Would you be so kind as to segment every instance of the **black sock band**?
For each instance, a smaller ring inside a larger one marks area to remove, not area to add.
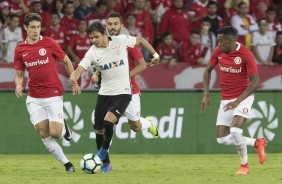
[[[96,133],[96,144],[98,152],[99,150],[102,146],[103,142],[103,135],[99,134]]]

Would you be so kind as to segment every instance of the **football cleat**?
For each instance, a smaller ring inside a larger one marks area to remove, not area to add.
[[[267,145],[267,142],[265,138],[258,138],[260,139],[256,139],[255,144],[255,146],[254,146],[258,154],[259,163],[262,164],[264,163],[266,156],[265,149]]]
[[[149,132],[152,134],[153,138],[158,138],[159,137],[159,133],[158,129],[155,124],[151,119],[150,117],[146,117],[145,119],[151,122],[151,127],[149,127]]]
[[[235,173],[237,174],[249,174],[249,169],[248,164],[244,165],[240,165],[240,169]]]
[[[70,172],[75,172],[75,169],[72,163],[71,162],[67,162],[69,163],[64,164],[66,171],[67,172],[72,173]]]
[[[102,167],[102,173],[110,173],[108,172],[112,171],[112,165],[109,163],[104,163]]]
[[[72,138],[72,132],[70,128],[69,128],[66,120],[64,118],[64,124],[66,131],[65,136],[64,134],[64,138],[68,141],[70,141]]]
[[[105,159],[108,153],[108,149],[106,149],[102,147],[101,147],[97,154],[97,155],[100,159],[102,161]]]

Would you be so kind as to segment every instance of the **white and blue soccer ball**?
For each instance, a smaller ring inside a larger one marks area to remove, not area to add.
[[[83,171],[88,174],[94,174],[100,171],[101,170],[102,162],[99,157],[91,153],[84,155],[81,160],[80,163],[80,165]]]

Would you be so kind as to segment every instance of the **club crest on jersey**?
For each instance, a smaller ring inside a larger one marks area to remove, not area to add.
[[[246,113],[244,114],[248,113],[248,108],[243,108],[243,113]]]
[[[236,64],[240,64],[242,61],[243,60],[239,57],[235,57],[234,60],[235,65]]]
[[[116,45],[118,46],[115,46],[112,48],[114,52],[114,54],[119,55],[121,54],[120,46]]]
[[[42,56],[46,55],[46,49],[42,48],[39,50],[39,55]]]
[[[124,65],[124,61],[122,60],[118,61],[113,61],[113,62],[102,65],[100,65],[101,70],[105,70],[118,67]]]

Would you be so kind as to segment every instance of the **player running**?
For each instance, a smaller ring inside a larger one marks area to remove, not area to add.
[[[149,117],[146,118],[140,117],[140,113],[141,109],[140,104],[140,89],[136,81],[134,76],[140,73],[146,69],[147,65],[138,47],[134,46],[133,48],[128,47],[128,58],[130,74],[130,78],[132,93],[132,99],[125,111],[125,115],[127,116],[130,127],[134,132],[138,132],[142,130],[149,130],[154,138],[158,138],[159,134],[156,126]],[[115,36],[119,35],[123,25],[122,22],[122,18],[120,14],[116,12],[109,13],[107,20],[107,25],[106,27],[108,32],[111,36]],[[102,172],[106,173],[112,171],[112,165],[110,164],[110,160],[108,154],[103,162]],[[101,143],[103,139],[103,132],[100,133],[96,130],[96,135],[97,149],[99,150],[101,146]],[[96,71],[92,77],[92,82],[98,82],[100,73]]]
[[[141,45],[149,51],[154,57],[150,63],[154,65],[159,63],[159,56],[151,45],[147,41],[140,37],[135,37],[123,35],[108,37],[104,26],[99,22],[95,22],[88,28],[88,32],[90,39],[93,44],[79,64],[77,68],[72,74],[69,80],[69,85],[73,86],[84,71],[93,64],[97,71],[101,73],[102,78],[101,87],[99,90],[98,97],[95,109],[95,122],[94,126],[96,134],[102,135],[104,137],[100,136],[100,141],[96,142],[98,148],[100,148],[97,154],[102,161],[106,159],[112,138],[113,134],[113,126],[118,123],[119,118],[122,116],[131,100],[131,93],[132,95],[129,73],[129,69],[127,49],[129,47],[134,47],[134,45]],[[110,163],[107,167],[107,173],[110,169]]]
[[[251,109],[254,99],[254,91],[258,88],[260,83],[255,60],[250,50],[240,43],[236,42],[237,36],[237,30],[230,26],[228,26],[218,30],[217,40],[218,44],[214,51],[203,75],[204,91],[204,96],[202,101],[201,112],[204,112],[207,105],[210,105],[209,90],[210,81],[211,77],[211,73],[215,66],[219,64],[220,74],[220,82],[222,94],[221,101],[217,117],[216,127],[217,125],[217,142],[220,144],[231,145],[235,145],[241,161],[240,169],[235,174],[249,174],[247,146],[254,146],[259,155],[259,163],[263,164],[266,156],[265,149],[267,143],[264,138],[255,139],[242,136],[244,124],[251,118]]]
[[[32,123],[38,131],[43,142],[47,150],[51,153],[64,165],[67,172],[74,172],[75,170],[73,165],[66,157],[61,147],[57,142],[58,139],[64,136],[67,140],[71,140],[71,132],[66,123],[64,123],[63,98],[64,89],[58,75],[56,61],[63,61],[66,72],[70,75],[74,70],[71,61],[55,40],[49,37],[44,37],[40,36],[41,27],[42,23],[42,19],[38,13],[28,13],[24,19],[24,28],[27,32],[27,36],[26,40],[17,46],[15,50],[14,67],[16,71],[15,82],[16,87],[15,91],[16,97],[22,97],[24,70],[26,69],[29,74],[29,83],[28,81],[29,90],[28,95],[26,100],[26,104],[30,117]],[[72,89],[75,93],[79,93],[79,87],[76,82],[72,87]]]

